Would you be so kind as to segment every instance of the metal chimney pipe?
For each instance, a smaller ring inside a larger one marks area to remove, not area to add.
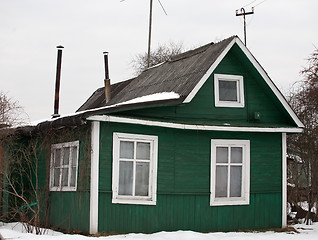
[[[60,83],[61,71],[62,55],[62,51],[64,47],[60,45],[61,46],[57,46],[58,51],[57,56],[57,61],[56,76],[55,93],[54,108],[54,112],[52,115],[53,118],[58,117],[60,116],[59,111],[59,99]]]
[[[111,88],[109,76],[108,63],[108,52],[103,52],[104,56],[105,73],[105,78],[104,82],[105,86],[105,100],[107,104],[111,98]]]

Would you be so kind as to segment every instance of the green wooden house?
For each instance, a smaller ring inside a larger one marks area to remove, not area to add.
[[[73,127],[75,134],[64,142],[60,140],[51,145],[50,164],[42,164],[43,170],[49,168],[48,174],[42,174],[43,185],[47,181],[49,189],[49,220],[51,225],[67,229],[78,229],[89,233],[106,232],[122,233],[133,232],[148,232],[182,230],[191,230],[203,232],[277,228],[286,226],[287,183],[286,178],[286,134],[302,132],[303,125],[265,71],[236,35],[217,43],[212,43],[176,56],[161,64],[147,69],[135,78],[111,85],[111,99],[106,103],[104,87],[97,89],[75,114],[50,120],[37,125],[35,129]],[[89,142],[91,150],[84,165],[84,142]],[[81,185],[83,175],[87,176],[89,184],[85,186]],[[83,137],[80,132],[88,132],[89,138]]]

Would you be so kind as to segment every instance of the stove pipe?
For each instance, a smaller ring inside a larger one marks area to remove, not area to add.
[[[107,104],[111,98],[111,88],[109,76],[108,63],[108,52],[103,52],[104,56],[105,73],[105,78],[104,82],[105,88],[105,100]]]
[[[56,76],[55,93],[54,108],[54,112],[52,115],[53,118],[58,117],[60,116],[59,111],[59,95],[60,85],[61,71],[62,55],[62,51],[64,47],[60,45],[61,46],[57,46],[58,51],[57,56],[57,61]]]

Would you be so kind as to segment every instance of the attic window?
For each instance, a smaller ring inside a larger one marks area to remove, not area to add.
[[[215,74],[214,77],[215,99],[215,106],[218,107],[234,107],[243,108],[244,106],[244,92],[243,77],[238,75],[233,75]]]

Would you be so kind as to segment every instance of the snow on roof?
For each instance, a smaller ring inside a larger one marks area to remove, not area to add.
[[[145,102],[157,101],[164,100],[176,99],[180,98],[180,95],[174,92],[160,92],[162,93],[157,93],[144,96],[135,98],[121,103],[115,104],[115,106],[123,105],[127,104],[131,104]]]
[[[34,127],[38,125],[39,124],[46,122],[52,122],[58,120],[62,118],[70,117],[74,116],[78,116],[82,114],[87,113],[94,112],[99,110],[103,110],[116,107],[130,104],[143,103],[157,101],[168,100],[179,99],[180,95],[174,92],[159,92],[161,93],[157,93],[144,96],[135,98],[127,101],[115,104],[97,108],[86,110],[68,114],[62,115],[60,117],[43,119],[39,120],[33,121],[30,123],[25,124],[18,127]]]

